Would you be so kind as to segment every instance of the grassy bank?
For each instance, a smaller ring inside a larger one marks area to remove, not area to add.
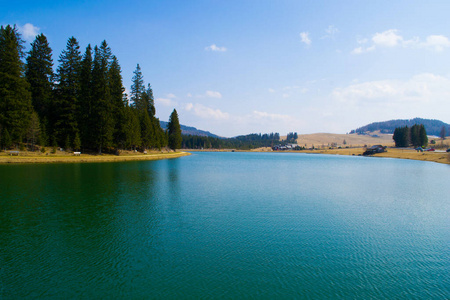
[[[148,152],[147,154],[128,152],[122,153],[119,155],[104,154],[100,155],[86,154],[82,154],[78,156],[68,153],[58,151],[57,153],[53,154],[46,153],[44,154],[32,152],[22,152],[17,156],[10,156],[8,151],[0,153],[0,164],[23,163],[82,163],[105,162],[135,161],[169,159],[190,155],[190,153],[184,152]]]

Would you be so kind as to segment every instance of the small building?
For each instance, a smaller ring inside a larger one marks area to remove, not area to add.
[[[379,153],[385,152],[387,147],[385,146],[379,145],[375,145],[368,148],[367,148],[365,152],[363,154],[364,156],[369,155],[373,155]]]

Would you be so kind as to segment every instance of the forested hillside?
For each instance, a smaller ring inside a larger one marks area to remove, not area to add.
[[[187,135],[204,136],[219,138],[221,138],[219,136],[212,133],[208,131],[201,130],[194,127],[183,125],[180,124],[180,125],[182,132],[183,135]],[[160,124],[163,129],[167,129],[168,125],[168,122],[162,121],[160,121]]]
[[[400,127],[404,127],[406,126],[411,127],[417,124],[424,124],[427,134],[430,135],[440,136],[443,126],[446,132],[446,136],[450,136],[450,125],[439,120],[428,119],[416,118],[413,119],[401,119],[393,120],[382,122],[377,122],[369,124],[351,131],[350,133],[361,133],[377,131],[381,131],[381,133],[386,133],[393,134],[395,129]]]
[[[58,65],[54,73],[52,51],[45,35],[39,34],[31,45],[30,52],[24,53],[24,42],[15,26],[5,25],[0,28],[0,148],[5,149],[17,147],[24,148],[26,144],[31,151],[37,149],[36,145],[42,146],[41,150],[48,146],[82,151],[109,152],[119,149],[137,149],[161,148],[167,146],[169,137],[160,125],[159,119],[155,117],[155,109],[153,91],[149,83],[146,87],[139,64],[134,72],[130,94],[126,95],[118,59],[112,52],[106,41],[101,42],[100,46],[88,46],[82,54],[78,40],[74,37],[69,38],[65,48],[59,56]]]

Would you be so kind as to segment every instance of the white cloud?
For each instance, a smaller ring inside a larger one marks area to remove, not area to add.
[[[311,39],[309,37],[309,32],[301,32],[300,35],[301,39],[301,43],[302,42],[309,46],[311,43]]]
[[[282,96],[283,98],[287,98],[290,97],[290,94],[286,93],[283,93]]]
[[[292,117],[288,115],[276,114],[258,111],[254,110],[256,111],[253,111],[253,118],[258,119],[265,119],[273,121],[290,121],[293,119]]]
[[[188,111],[193,110],[191,109],[195,106],[191,103],[187,103],[185,106],[185,110]]]
[[[34,25],[30,23],[26,23],[25,25],[21,26],[18,27],[19,32],[21,33],[23,38],[27,41],[33,41],[35,37],[35,36],[39,34],[40,28],[35,26]]]
[[[359,106],[380,106],[380,108],[394,107],[398,107],[399,110],[408,109],[408,105],[424,109],[427,106],[436,108],[441,106],[443,107],[448,106],[445,102],[450,96],[450,79],[429,73],[425,73],[414,76],[407,80],[388,80],[370,81],[361,83],[353,84],[343,88],[337,88],[333,90],[332,97],[339,102]]]
[[[223,52],[227,51],[227,48],[225,47],[219,47],[215,44],[213,44],[207,47],[205,47],[205,50],[208,51],[212,51]]]
[[[175,101],[174,101],[170,98],[156,98],[155,101],[160,104],[166,106],[177,106],[178,103]]]
[[[351,54],[356,54],[356,55],[364,53],[370,52],[374,50],[375,50],[375,46],[370,46],[372,47],[363,48],[365,47],[358,47],[352,50]]]
[[[271,88],[270,88],[267,90],[271,93],[275,93],[275,90]]]
[[[397,34],[398,30],[394,29],[390,29],[380,33],[376,33],[372,38],[372,40],[375,45],[387,47],[394,47],[398,45],[403,41],[403,37]]]
[[[204,119],[224,120],[228,120],[230,118],[229,114],[221,111],[222,110],[210,108],[198,103],[195,104],[189,103],[185,105],[185,110],[187,111],[191,111],[197,116]]]
[[[442,52],[446,48],[450,47],[450,40],[446,36],[440,35],[431,35],[427,36],[424,42],[421,42],[419,37],[414,37],[410,39],[405,39],[400,35],[396,29],[390,29],[376,34],[374,34],[371,39],[372,43],[370,46],[366,47],[360,46],[352,50],[350,54],[360,54],[370,52],[378,48],[392,48],[396,47],[411,48],[424,48],[438,52]],[[358,39],[357,42],[358,44],[363,45],[367,43],[369,39]]]
[[[170,99],[178,98],[172,93],[169,93],[169,95],[168,93],[166,97]]]
[[[427,37],[425,42],[421,44],[424,47],[435,50],[435,51],[440,52],[444,50],[444,48],[446,48],[450,47],[450,42],[448,38],[442,35],[431,35]]]
[[[220,92],[214,91],[208,91],[210,90],[206,91],[205,95],[207,96],[205,97],[216,98],[222,98],[222,96]]]
[[[329,25],[328,28],[325,29],[326,35],[323,36],[322,39],[329,38],[334,39],[337,34],[339,33],[339,29],[337,28],[333,25]]]

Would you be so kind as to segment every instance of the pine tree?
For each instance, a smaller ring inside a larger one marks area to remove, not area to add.
[[[27,143],[30,144],[31,142],[31,151],[34,151],[35,146],[37,143],[39,135],[41,130],[40,125],[38,114],[35,112],[33,112],[30,120],[29,127],[27,133]]]
[[[93,66],[92,49],[90,43],[86,48],[83,58],[81,62],[81,67],[79,81],[80,86],[78,106],[78,116],[77,116],[80,134],[81,146],[85,148],[93,148],[94,144],[93,129],[95,125],[95,121],[92,115],[93,100],[92,97],[92,70]]]
[[[2,138],[1,143],[2,148],[8,149],[12,146],[12,142],[11,138],[7,129],[6,128],[2,130],[4,131],[3,132],[1,138]]]
[[[442,126],[440,133],[440,137],[443,141],[445,139],[446,135],[446,130],[445,126]]]
[[[135,72],[134,70],[134,75],[132,79],[133,85],[132,83],[131,90],[130,99],[133,107],[137,109],[139,111],[147,110],[146,104],[143,98],[145,91],[143,76],[139,65],[138,63]]]
[[[24,65],[21,59],[24,57],[23,48],[23,42],[15,26],[6,25],[6,27],[0,26],[0,126],[8,131],[9,136],[13,142],[21,142],[21,138],[25,137],[32,111],[31,98],[31,94],[29,91],[29,85],[24,76]]]
[[[118,60],[114,55],[112,59],[109,71],[109,80],[108,82],[110,91],[112,106],[113,111],[112,111],[114,126],[114,136],[113,138],[115,147],[123,148],[125,143],[125,137],[126,135],[124,126],[125,120],[125,107],[127,100],[124,93],[125,89],[123,86],[121,70]]]
[[[182,140],[180,123],[179,122],[178,115],[176,109],[174,109],[170,116],[168,126],[168,145],[172,150],[180,149]]]
[[[31,45],[31,49],[27,58],[26,71],[26,78],[30,85],[30,89],[32,97],[32,102],[34,109],[38,114],[41,119],[42,119],[48,115],[52,92],[52,84],[53,68],[52,51],[44,34],[39,34]]]
[[[419,136],[420,146],[426,147],[428,144],[428,139],[427,134],[425,128],[425,127],[422,123],[419,128]]]
[[[56,79],[58,83],[56,86],[55,95],[55,108],[57,112],[54,127],[56,139],[59,144],[63,144],[68,136],[74,136],[79,129],[77,120],[78,114],[77,110],[78,106],[78,99],[80,88],[79,80],[80,76],[81,54],[80,54],[78,41],[72,36],[68,41],[65,49],[60,56],[59,60],[60,64],[57,70]]]
[[[111,98],[110,88],[108,84],[108,74],[111,55],[111,51],[105,40],[103,41],[100,47],[101,48],[95,47],[94,51],[95,53],[93,71],[93,101],[94,99],[93,108],[93,116],[96,121],[96,125],[93,129],[95,138],[95,145],[99,153],[102,153],[102,149],[107,148],[112,146],[113,135],[114,131],[114,126],[112,112],[113,114],[113,108]]]
[[[79,133],[77,132],[74,139],[73,144],[73,146],[74,150],[79,151],[81,148],[81,142]]]
[[[129,106],[126,106],[125,111],[125,130],[126,134],[125,147],[128,148],[135,149],[141,145],[141,133],[139,119],[136,113],[135,109]]]

